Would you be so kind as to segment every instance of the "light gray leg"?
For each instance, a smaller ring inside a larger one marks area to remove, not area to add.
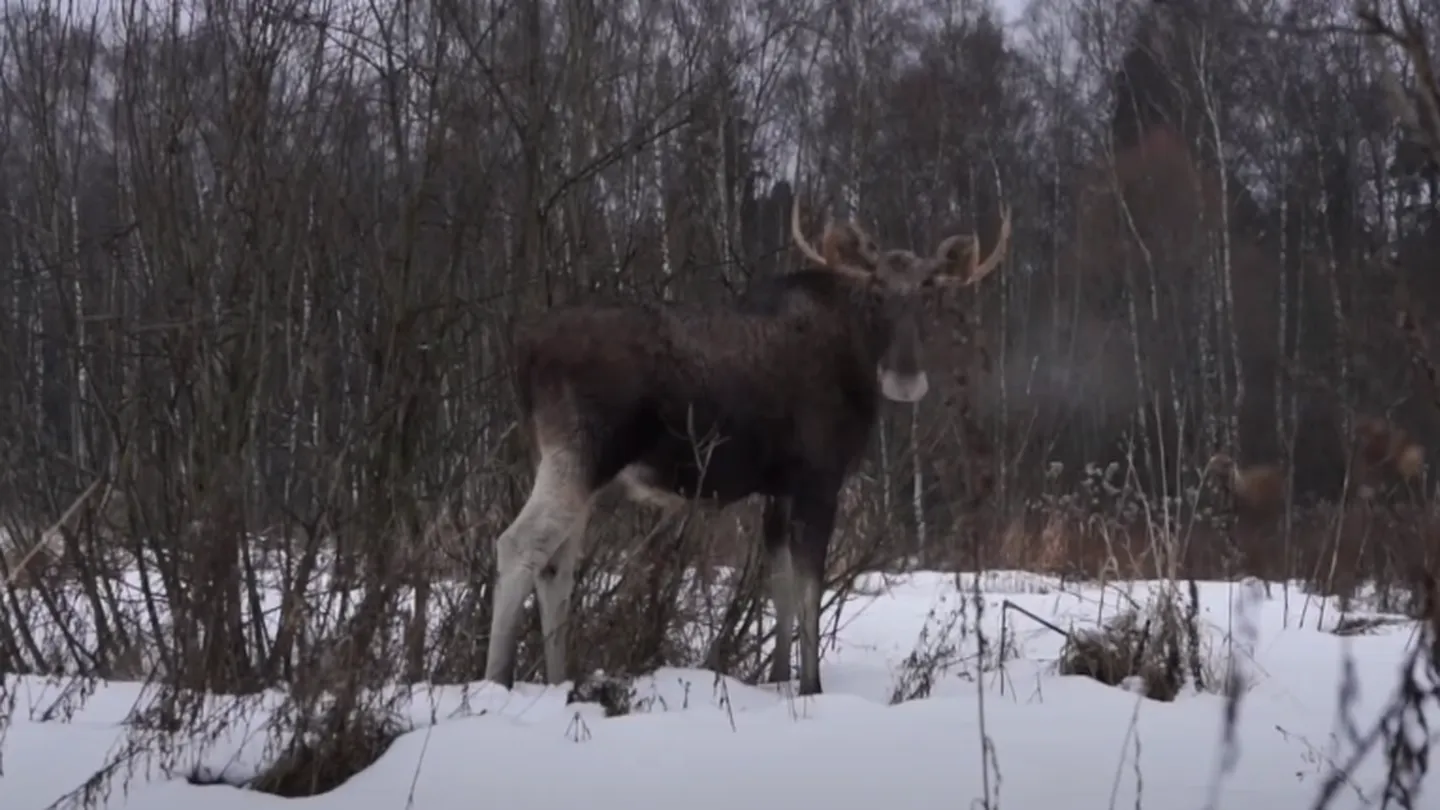
[[[520,617],[525,603],[535,586],[538,573],[546,566],[571,536],[571,528],[583,517],[586,497],[576,481],[575,468],[561,452],[542,456],[530,497],[515,520],[497,541],[497,576],[485,679],[507,687],[513,687],[515,655]]]
[[[789,549],[785,545],[770,549],[768,561],[770,596],[775,611],[775,644],[770,681],[776,683],[785,683],[791,679],[791,666],[792,646],[795,627],[795,585]]]
[[[805,695],[821,693],[819,665],[820,618],[822,594],[820,577],[803,570],[797,571],[795,577],[798,600],[798,630],[800,654],[800,673],[799,694]]]
[[[487,652],[485,679],[509,688],[513,687],[515,658],[519,625],[524,604],[534,588],[537,567],[531,562],[542,554],[556,536],[542,534],[536,520],[527,520],[523,514],[498,540],[497,560],[499,564],[495,583],[491,629]]]
[[[776,683],[787,683],[791,678],[791,661],[795,614],[795,597],[793,567],[789,544],[792,527],[790,521],[790,502],[788,498],[771,498],[766,501],[762,519],[762,530],[769,581],[769,593],[775,614],[775,644],[770,680]]]
[[[506,582],[506,575],[518,570],[519,545],[514,535],[525,528],[517,518],[496,541],[496,578],[492,585],[492,620],[487,652],[486,679],[509,687],[513,685],[513,671],[514,639],[506,640],[507,630],[518,623],[520,607],[513,606],[517,601],[522,606],[528,593],[516,598],[512,591],[518,586],[513,580]]]
[[[547,681],[550,685],[558,685],[568,679],[567,662],[570,614],[576,564],[583,541],[583,527],[564,542],[547,565],[540,570],[537,582],[537,599],[539,604],[544,644]]]

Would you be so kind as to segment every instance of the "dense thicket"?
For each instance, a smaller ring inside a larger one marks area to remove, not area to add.
[[[1440,163],[1427,132],[1417,49],[1355,35],[1356,9],[1340,0],[1131,3],[1039,0],[1009,17],[979,1],[866,2],[498,0],[343,5],[317,0],[211,1],[181,6],[9,4],[0,38],[0,510],[21,552],[87,491],[63,532],[66,554],[27,568],[28,591],[4,591],[0,669],[159,673],[188,686],[251,689],[321,667],[324,681],[393,675],[335,663],[395,645],[394,669],[411,678],[473,679],[482,663],[491,543],[528,488],[503,367],[513,323],[548,306],[598,294],[708,302],[730,298],[754,277],[797,266],[786,225],[791,197],[862,219],[882,241],[927,249],[959,229],[993,240],[1002,200],[1016,211],[1010,259],[985,288],[937,299],[927,323],[932,394],[914,409],[891,406],[843,513],[835,576],[908,558],[1093,570],[1102,561],[1144,565],[1162,537],[1172,563],[1203,573],[1407,570],[1432,553],[1425,486],[1365,455],[1357,425],[1440,449],[1437,393],[1422,360],[1440,294]],[[688,658],[755,672],[756,570],[743,556],[754,515],[745,510],[695,521],[687,534],[646,536],[651,517],[619,506],[596,526],[582,638],[625,638],[584,660],[624,668]],[[1246,470],[1275,464],[1284,508],[1246,530],[1244,506],[1205,472],[1218,451]],[[698,560],[727,561],[724,590],[682,575]]]

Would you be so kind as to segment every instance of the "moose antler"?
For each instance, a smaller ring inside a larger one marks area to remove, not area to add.
[[[792,203],[791,232],[793,240],[802,253],[815,264],[849,278],[860,281],[865,281],[871,278],[869,273],[838,258],[831,260],[814,248],[804,235],[800,220],[799,200],[797,196]],[[852,225],[837,226],[827,222],[824,240],[828,244],[843,238],[853,238],[859,243],[864,241],[859,229]],[[847,229],[850,233],[844,236],[839,235],[839,228]]]
[[[963,246],[969,254],[969,264],[968,271],[964,276],[945,273],[937,274],[936,281],[947,286],[970,286],[976,284],[998,267],[1006,252],[1011,234],[1011,212],[1009,206],[1002,208],[999,238],[995,246],[983,262],[978,259],[978,236],[974,234],[952,237],[944,241],[937,251],[937,260],[945,261],[946,257],[955,253]]]

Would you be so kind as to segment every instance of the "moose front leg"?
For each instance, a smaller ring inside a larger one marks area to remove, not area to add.
[[[762,529],[768,573],[770,594],[775,616],[775,643],[770,678],[772,683],[787,683],[791,678],[791,656],[794,632],[796,591],[790,555],[790,504],[788,498],[768,498],[766,502],[762,520]]]
[[[794,583],[800,655],[798,693],[802,695],[820,694],[822,690],[819,666],[820,620],[826,562],[837,511],[837,489],[794,497],[791,510],[790,560]]]

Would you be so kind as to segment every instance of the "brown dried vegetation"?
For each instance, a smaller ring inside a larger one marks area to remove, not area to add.
[[[1364,416],[1356,424],[1358,478],[1363,488],[1372,492],[1386,484],[1418,487],[1422,485],[1421,477],[1424,472],[1425,450],[1418,442],[1414,441],[1404,429],[1394,425],[1379,417]]]
[[[1249,512],[1259,514],[1272,513],[1284,507],[1287,481],[1285,471],[1279,464],[1261,463],[1241,467],[1228,454],[1218,453],[1210,459],[1209,468],[1225,479],[1225,483],[1238,505]]]

